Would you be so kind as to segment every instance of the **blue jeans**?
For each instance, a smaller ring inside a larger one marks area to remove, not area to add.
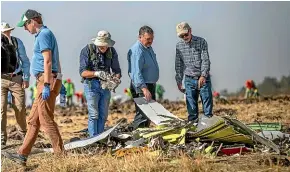
[[[104,130],[105,123],[107,119],[108,115],[109,105],[111,94],[109,90],[107,89],[102,89],[100,83],[100,81],[95,79],[90,80],[92,81],[86,80],[84,82],[84,90],[87,101],[88,111],[88,116],[89,114],[88,121],[88,130],[90,137],[97,135],[103,132]]]
[[[213,101],[211,89],[211,82],[210,77],[206,78],[206,81],[204,85],[198,91],[198,80],[191,77],[185,76],[184,85],[185,85],[186,93],[186,102],[188,114],[188,120],[191,121],[198,119],[198,97],[200,92],[200,94],[203,107],[204,115],[208,117],[212,117]]]

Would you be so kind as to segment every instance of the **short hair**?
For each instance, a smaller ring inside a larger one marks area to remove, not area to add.
[[[39,24],[43,24],[43,21],[41,16],[38,17],[33,18],[33,20],[37,22]]]
[[[146,25],[144,26],[142,26],[139,30],[139,36],[142,35],[144,35],[146,33],[150,34],[154,34],[154,33],[153,29]]]

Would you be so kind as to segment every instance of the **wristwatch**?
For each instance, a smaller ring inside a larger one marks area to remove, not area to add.
[[[44,86],[50,86],[50,83],[44,83]]]

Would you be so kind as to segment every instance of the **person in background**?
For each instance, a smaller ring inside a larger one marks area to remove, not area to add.
[[[71,79],[67,79],[64,85],[66,89],[67,93],[66,95],[67,101],[67,107],[69,107],[73,106],[73,96],[75,93],[75,88],[73,82],[72,83]]]
[[[14,70],[7,73],[1,71],[1,145],[6,145],[7,137],[7,133],[6,129],[7,125],[7,106],[8,92],[12,93],[11,94],[10,104],[14,110],[17,123],[20,127],[19,131],[21,136],[24,138],[25,134],[27,130],[26,119],[26,114],[25,89],[29,87],[30,71],[30,62],[26,54],[25,46],[22,41],[18,37],[11,36],[11,32],[16,28],[10,26],[9,23],[1,22],[1,35],[5,36],[8,40],[10,45],[14,48],[14,52],[16,52],[16,56]],[[2,54],[1,56],[1,62],[2,60]],[[14,104],[13,107],[12,103]]]
[[[32,105],[36,97],[37,93],[37,86],[35,81],[35,84],[31,86],[30,87],[31,94],[30,99],[31,99],[31,103]]]
[[[162,101],[163,100],[163,96],[165,91],[164,87],[160,84],[156,84],[156,91],[157,99],[158,101]]]
[[[133,99],[130,88],[125,88],[124,90],[124,94],[127,96],[128,100],[132,100]]]

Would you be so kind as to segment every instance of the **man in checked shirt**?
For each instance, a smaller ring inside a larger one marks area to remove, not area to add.
[[[177,43],[176,48],[176,56],[175,63],[176,77],[175,77],[177,84],[178,88],[181,92],[186,94],[186,100],[188,115],[189,113],[188,120],[191,121],[198,122],[198,97],[200,92],[201,98],[205,117],[212,117],[213,102],[211,88],[211,83],[209,71],[210,71],[210,63],[207,43],[205,39],[197,36],[193,36],[191,28],[187,22],[181,22],[176,26],[177,36],[182,39]],[[185,75],[184,83],[185,89],[182,86],[183,75]]]

